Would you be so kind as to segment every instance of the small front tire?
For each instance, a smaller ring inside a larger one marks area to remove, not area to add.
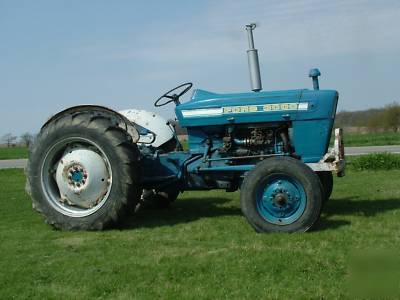
[[[265,160],[256,165],[247,175],[244,180],[241,191],[241,205],[242,211],[247,220],[254,229],[259,232],[303,232],[308,230],[313,226],[320,216],[323,196],[318,176],[308,167],[303,163],[293,158],[287,157],[273,157]]]

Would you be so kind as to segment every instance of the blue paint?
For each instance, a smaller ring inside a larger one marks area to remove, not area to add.
[[[153,189],[170,184],[177,184],[182,178],[182,171],[183,173],[185,162],[192,156],[187,152],[174,152],[159,154],[149,147],[144,146],[140,148],[141,154],[141,179],[143,188],[149,189]]]
[[[257,208],[260,215],[268,222],[280,225],[288,225],[298,220],[305,211],[307,200],[303,186],[294,178],[282,174],[278,175],[270,176],[261,187],[257,190],[256,197]]]
[[[293,130],[293,145],[297,154],[305,162],[318,162],[325,154],[328,148],[336,110],[338,95],[337,91],[329,90],[304,90],[295,90],[268,92],[228,94],[218,94],[200,90],[195,90],[191,100],[176,107],[176,114],[181,126],[186,127],[188,131],[190,152],[196,153],[204,151],[202,143],[209,135],[221,133],[225,128],[220,125],[231,125],[246,126],[246,124],[267,123],[274,123],[291,122]],[[214,116],[184,117],[182,111],[188,110],[250,105],[261,105],[267,104],[290,103],[298,104],[307,102],[308,110],[270,111],[260,111],[249,113],[233,113]]]
[[[309,77],[311,77],[313,82],[313,86],[314,90],[319,90],[319,83],[318,78],[321,74],[319,70],[320,69],[314,68],[316,69],[311,69],[309,73]]]
[[[274,131],[273,143],[263,146],[262,155],[288,155],[281,137],[277,133],[283,125],[289,128],[289,138],[295,156],[305,163],[314,163],[319,161],[327,152],[335,116],[338,98],[337,90],[300,89],[292,90],[218,94],[198,89],[194,91],[190,101],[178,105],[175,110],[180,125],[187,128],[189,151],[167,152],[150,147],[140,147],[141,157],[141,174],[140,178],[142,187],[146,189],[159,189],[163,187],[173,185],[182,190],[205,190],[222,188],[229,190],[237,189],[248,171],[254,168],[261,158],[237,159],[226,159],[232,156],[221,151],[224,147],[224,139],[230,130],[242,130],[249,132],[255,128],[267,128]],[[283,224],[288,224],[300,216],[306,203],[304,190],[298,182],[293,181],[289,178],[280,178],[286,188],[293,199],[300,198],[283,208],[283,218],[279,215],[282,211],[277,212],[275,207],[264,200],[273,194],[272,187],[266,187],[258,201],[260,212],[264,218]],[[310,71],[310,76],[317,79],[320,74],[319,69]],[[238,136],[243,140],[234,147],[247,147],[244,136]],[[267,109],[269,104],[279,109]],[[204,109],[207,114],[211,111],[211,115],[204,115]],[[145,127],[141,129],[141,133],[146,131]],[[240,106],[240,110],[235,109]]]
[[[252,113],[230,114],[225,114],[222,116],[210,116],[190,118],[183,117],[182,111],[196,109],[205,109],[234,106],[253,105],[258,105],[282,103],[299,103],[303,90],[298,90],[271,92],[244,93],[230,94],[217,94],[199,90],[195,90],[191,100],[176,107],[175,111],[178,119],[181,126],[186,127],[204,126],[230,124],[241,124],[259,122],[266,122],[283,121],[283,115],[288,114],[291,119],[295,119],[297,112],[296,110],[290,111],[263,112],[261,111]]]
[[[72,180],[75,182],[81,182],[83,178],[83,172],[79,171],[74,171],[72,175]]]
[[[217,171],[230,172],[234,171],[236,172],[238,171],[243,172],[251,170],[256,165],[252,164],[250,165],[240,165],[232,166],[226,165],[228,166],[220,166],[205,168],[201,168],[197,170],[200,172],[212,172]]]

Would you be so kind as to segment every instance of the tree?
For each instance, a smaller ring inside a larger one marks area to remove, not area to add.
[[[12,133],[7,133],[9,134],[5,134],[2,138],[2,141],[8,146],[6,147],[10,147],[15,144],[17,137],[11,134]]]
[[[33,143],[34,137],[33,135],[28,132],[25,133],[20,136],[20,138],[21,142],[27,147],[28,147]]]
[[[374,116],[372,116],[366,120],[366,125],[371,132],[378,132],[384,128],[384,123],[385,111],[379,111],[381,112],[377,112]]]
[[[385,129],[387,130],[391,130],[394,132],[398,132],[400,125],[400,105],[396,103],[391,103],[393,104],[388,105],[385,110],[383,114],[383,124]]]

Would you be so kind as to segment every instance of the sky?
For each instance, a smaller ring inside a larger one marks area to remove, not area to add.
[[[276,0],[168,1],[46,0],[0,0],[0,137],[8,132],[19,135],[25,132],[37,133],[44,122],[53,114],[67,107],[82,104],[104,105],[117,110],[136,108],[154,111],[167,118],[174,118],[174,105],[158,108],[153,107],[153,101],[166,91],[181,83],[191,81],[195,87],[219,93],[249,91],[250,87],[246,56],[247,40],[244,24],[256,22],[258,26],[254,33],[255,45],[258,49],[264,90],[278,90],[313,87],[307,72],[316,66],[321,70],[320,87],[340,91],[339,110],[358,110],[385,105],[400,100],[399,86],[400,54],[400,0],[371,1],[363,0],[298,0],[280,1]]]

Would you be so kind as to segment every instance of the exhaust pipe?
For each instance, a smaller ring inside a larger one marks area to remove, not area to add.
[[[260,69],[258,55],[258,51],[254,47],[253,31],[256,27],[256,23],[252,23],[245,26],[248,36],[248,40],[249,48],[247,51],[248,61],[250,76],[251,87],[252,91],[257,92],[261,90],[262,90],[262,86],[260,73]]]
[[[319,70],[320,69],[314,68],[316,69],[311,69],[309,73],[309,77],[312,78],[313,84],[314,91],[315,90],[319,90],[319,83],[318,78],[321,74]]]

